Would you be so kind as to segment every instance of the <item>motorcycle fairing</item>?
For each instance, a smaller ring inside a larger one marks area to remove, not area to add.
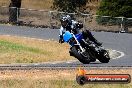
[[[63,34],[63,38],[64,42],[68,42],[73,36],[69,31],[67,31]]]

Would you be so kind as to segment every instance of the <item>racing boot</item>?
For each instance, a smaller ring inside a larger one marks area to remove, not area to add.
[[[87,41],[87,39],[88,39],[93,42],[99,46],[101,46],[103,44],[101,43],[95,39],[95,38],[89,30],[86,30],[82,32],[83,34],[84,39]]]

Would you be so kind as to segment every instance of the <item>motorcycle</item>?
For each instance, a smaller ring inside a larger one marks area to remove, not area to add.
[[[63,38],[64,42],[68,43],[70,46],[70,52],[69,50],[70,56],[73,56],[78,59],[81,63],[85,64],[89,64],[91,62],[95,62],[97,58],[101,63],[108,63],[110,59],[108,51],[106,50],[101,46],[99,46],[93,42],[88,39],[84,39],[83,36],[83,34],[82,33],[76,34],[75,34],[71,32],[67,31],[63,34]]]

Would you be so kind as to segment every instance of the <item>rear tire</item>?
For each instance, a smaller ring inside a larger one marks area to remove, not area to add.
[[[77,51],[76,47],[72,47],[71,49],[71,53],[72,52],[74,57],[78,59],[81,63],[85,64],[89,64],[90,62],[90,58],[88,54],[87,57],[85,57],[80,53]]]

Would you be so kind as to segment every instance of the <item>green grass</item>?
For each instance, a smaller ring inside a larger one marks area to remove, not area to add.
[[[72,80],[50,80],[40,79],[40,80],[38,79],[34,80],[30,79],[26,79],[22,80],[18,79],[7,79],[3,80],[0,80],[0,88],[132,88],[132,85],[128,84],[86,84],[82,86],[76,83],[76,81]]]
[[[68,54],[69,46],[65,44],[59,44],[58,42],[52,41],[46,41],[34,39],[30,39],[21,37],[17,37],[9,36],[11,37],[5,36],[0,36],[0,64],[4,64],[17,63],[38,63],[53,61],[64,61],[73,59],[73,57],[70,57],[69,52]]]
[[[0,40],[0,63],[4,64],[15,63],[33,63],[47,61],[48,59],[45,59],[49,57],[50,59],[50,55],[52,55],[52,52],[47,50],[36,48],[32,47],[32,46],[30,47],[23,44],[19,44],[17,43],[11,42],[4,40]],[[41,58],[39,58],[40,56],[41,56]],[[42,57],[46,57],[44,58],[42,58]]]
[[[25,51],[35,53],[42,54],[46,54],[51,53],[46,51],[41,51],[40,49],[29,47],[15,43],[9,42],[4,40],[0,40],[0,52],[4,52],[7,51],[5,52],[11,51],[12,53],[12,49],[14,51],[20,52],[21,51]]]

